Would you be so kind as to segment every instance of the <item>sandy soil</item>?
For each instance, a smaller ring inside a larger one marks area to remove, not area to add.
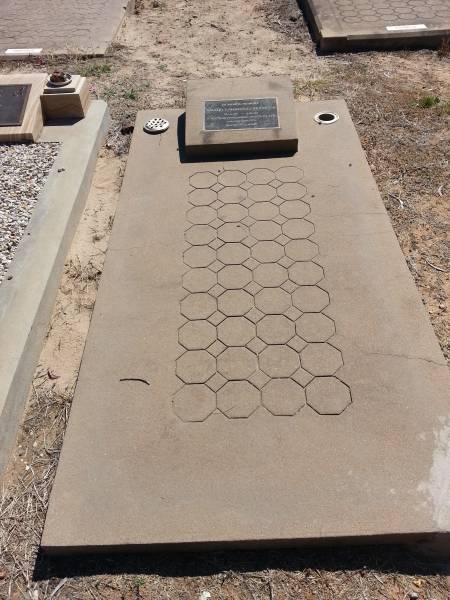
[[[294,81],[296,97],[302,100],[344,97],[348,103],[363,146],[405,256],[446,357],[450,354],[449,316],[449,221],[450,61],[447,50],[324,56],[317,56],[295,0],[138,0],[135,14],[127,19],[110,56],[101,60],[69,60],[58,65],[90,77],[92,95],[108,100],[113,120],[98,166],[93,188],[69,256],[25,416],[0,500],[0,597],[42,599],[187,599],[210,600],[227,599],[333,599],[402,600],[416,595],[421,600],[450,600],[450,582],[448,566],[423,560],[402,549],[344,549],[310,552],[290,551],[217,553],[48,562],[36,554],[50,491],[104,259],[128,149],[133,118],[140,108],[183,106],[185,81],[189,77],[215,77],[288,73]],[[30,65],[3,65],[0,70],[49,70],[56,65],[51,59]]]

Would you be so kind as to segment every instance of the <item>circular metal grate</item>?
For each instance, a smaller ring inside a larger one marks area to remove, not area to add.
[[[157,134],[165,132],[169,127],[169,121],[162,118],[156,117],[147,122],[144,126],[144,131],[151,134]]]

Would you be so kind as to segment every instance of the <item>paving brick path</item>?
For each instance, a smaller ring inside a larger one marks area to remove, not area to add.
[[[104,54],[114,37],[125,13],[129,0],[2,0],[0,4],[0,53],[9,48],[43,48],[44,53],[85,53]]]

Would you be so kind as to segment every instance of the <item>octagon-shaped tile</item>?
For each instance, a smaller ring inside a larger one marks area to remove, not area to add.
[[[254,353],[246,348],[238,347],[230,347],[220,354],[217,360],[217,369],[227,380],[240,380],[248,378],[258,368],[257,359]]]
[[[298,239],[289,241],[286,245],[285,248],[286,255],[290,258],[295,261],[309,261],[317,255],[319,251],[318,247],[315,243],[308,239]]]
[[[186,318],[194,320],[202,319],[206,319],[216,311],[217,306],[216,299],[206,293],[192,293],[182,300],[180,304],[180,308],[181,312]]]
[[[229,418],[248,418],[260,405],[260,392],[253,385],[246,381],[230,381],[223,386],[217,393],[217,406],[224,415]]]
[[[291,299],[289,294],[280,288],[264,288],[257,293],[255,297],[255,306],[261,311],[266,314],[281,314],[288,310],[291,304]]]
[[[308,342],[324,342],[334,335],[335,331],[335,326],[333,321],[327,316],[322,313],[304,313],[296,323],[296,329],[297,333],[300,337]]]
[[[220,270],[218,274],[218,282],[226,289],[240,289],[246,286],[252,280],[252,271],[241,265],[228,265]]]
[[[253,297],[247,292],[241,289],[237,289],[235,290],[228,290],[219,296],[218,303],[219,310],[224,314],[228,316],[241,316],[248,312],[254,305]]]
[[[299,200],[295,201],[284,201],[280,206],[280,213],[284,216],[289,219],[300,219],[306,216],[310,211],[310,207],[306,203]]]
[[[184,252],[183,256],[185,264],[191,267],[207,267],[215,261],[216,256],[214,250],[213,250],[207,246],[193,246]]]
[[[193,224],[205,225],[211,223],[216,217],[216,211],[212,208],[208,206],[195,206],[188,211],[186,216],[189,222]]]
[[[291,379],[275,379],[268,382],[264,387],[262,391],[262,403],[269,412],[276,416],[293,416],[305,405],[306,399],[305,393],[302,387]]]
[[[216,193],[210,189],[195,189],[189,194],[188,198],[189,202],[195,206],[204,206],[209,205],[216,201],[217,197]]]
[[[192,351],[188,351],[178,358],[176,362],[176,375],[185,383],[204,383],[216,372],[216,359],[204,350],[194,350]]]
[[[192,187],[197,188],[208,188],[213,186],[217,181],[217,176],[210,172],[200,172],[195,174],[190,177],[189,181]]]
[[[291,280],[299,285],[305,286],[306,285],[315,285],[324,278],[324,272],[322,267],[312,262],[300,262],[292,265],[289,269],[289,276]]]
[[[175,414],[184,422],[201,422],[207,419],[210,414],[216,409],[216,401],[215,394],[209,388],[204,385],[196,384],[185,386],[175,394],[173,401],[173,406]]]
[[[197,320],[195,321],[189,321],[182,326],[179,331],[179,341],[182,346],[189,350],[198,350],[207,348],[216,340],[216,328],[206,320]]]
[[[303,171],[296,167],[292,166],[280,167],[276,172],[276,176],[279,181],[287,183],[297,182],[303,178]]]
[[[343,364],[341,352],[329,344],[325,343],[309,343],[301,352],[301,367],[315,376],[326,376],[333,375]]]
[[[312,380],[306,387],[307,404],[316,411],[319,415],[340,415],[352,402],[350,391],[347,385],[334,377],[320,377]]]
[[[295,334],[295,327],[293,322],[283,315],[267,315],[257,323],[257,334],[265,343],[274,345],[287,343]]]
[[[248,197],[255,202],[266,202],[270,201],[274,199],[276,195],[276,190],[272,187],[268,185],[253,185],[248,191]]]
[[[225,264],[229,265],[233,265],[240,264],[250,257],[250,249],[243,244],[239,243],[225,243],[222,247],[218,249],[217,254],[218,259]]]
[[[250,232],[252,236],[258,240],[262,241],[273,240],[278,237],[281,233],[281,227],[276,223],[272,221],[259,221],[250,226]]]
[[[295,307],[296,307],[303,312],[319,312],[325,308],[329,303],[329,298],[328,293],[317,286],[302,286],[293,292],[292,297],[292,301]]]
[[[306,187],[304,185],[297,183],[287,182],[289,183],[284,183],[277,189],[277,193],[282,199],[290,201],[299,200],[305,196],[307,191]]]
[[[254,280],[263,287],[278,287],[286,281],[288,277],[287,269],[276,263],[266,263],[258,265],[254,272]]]
[[[246,191],[239,187],[224,187],[218,194],[218,199],[222,202],[226,204],[239,204],[244,201],[247,197]]]
[[[205,292],[212,288],[217,283],[217,277],[215,273],[206,268],[198,268],[194,269],[191,269],[183,275],[183,286],[187,291],[194,292]]]
[[[246,238],[249,233],[248,227],[240,223],[227,223],[219,227],[218,232],[218,236],[222,241],[227,242],[240,242]]]
[[[273,241],[258,241],[252,248],[252,256],[257,260],[262,263],[266,263],[277,262],[284,254],[283,247],[279,244]]]
[[[218,337],[226,346],[245,346],[255,335],[255,325],[247,319],[243,317],[228,317],[218,325]]]
[[[270,183],[274,178],[275,180],[275,175],[273,171],[269,169],[263,168],[257,168],[250,171],[247,175],[247,179],[250,183],[255,184],[266,184]]]
[[[246,179],[245,174],[240,171],[236,170],[226,170],[219,174],[218,179],[219,183],[225,186],[238,186],[242,184]]]
[[[249,208],[249,215],[256,220],[267,221],[272,220],[278,213],[278,209],[275,205],[270,202],[258,202]]]
[[[248,214],[247,210],[244,206],[237,204],[225,204],[218,212],[218,217],[226,223],[231,222],[238,222],[245,218]]]
[[[290,377],[300,366],[299,354],[287,346],[281,345],[275,345],[273,346],[269,346],[261,352],[259,359],[260,369],[266,373],[270,377],[277,378]]]
[[[194,225],[185,232],[185,238],[187,242],[193,245],[205,245],[209,243],[216,238],[216,230],[208,225]]]
[[[305,219],[290,219],[282,224],[282,230],[284,234],[288,237],[292,239],[302,239],[307,238],[314,233],[314,225],[309,221]]]

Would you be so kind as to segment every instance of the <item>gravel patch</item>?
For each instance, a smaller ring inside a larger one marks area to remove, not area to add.
[[[0,285],[3,280],[19,243],[31,217],[35,205],[56,157],[59,147],[59,143],[38,143],[36,144],[24,144],[0,145]]]

